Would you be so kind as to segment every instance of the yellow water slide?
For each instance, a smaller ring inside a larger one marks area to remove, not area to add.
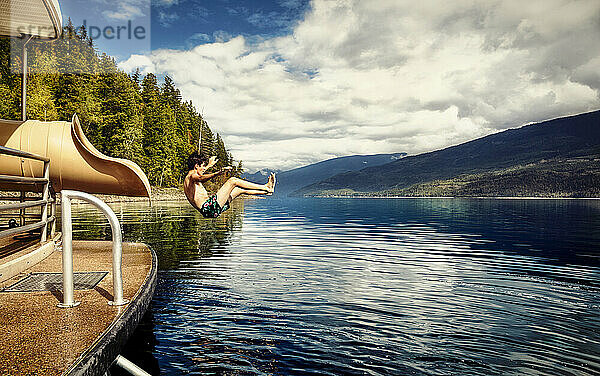
[[[129,160],[109,157],[102,154],[94,147],[84,134],[76,115],[71,122],[58,121],[44,122],[35,120],[19,121],[0,120],[0,145],[44,156],[50,158],[50,179],[54,190],[58,192],[64,189],[69,189],[99,194],[150,197],[150,187],[147,177],[138,165]],[[41,177],[43,168],[42,162],[5,155],[0,155],[0,174],[27,177]],[[3,184],[2,189],[20,190],[18,185]]]

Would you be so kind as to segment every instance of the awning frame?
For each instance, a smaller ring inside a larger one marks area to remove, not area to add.
[[[60,38],[62,34],[62,14],[58,0],[39,0],[44,6],[51,25],[48,24],[44,21],[41,26],[46,28],[52,26],[54,35],[42,35],[41,29],[38,29],[38,35],[19,32],[19,28],[26,25],[12,26],[10,19],[4,21],[8,27],[4,28],[5,35],[14,38],[19,38],[23,40],[22,50],[22,68],[21,103],[22,121],[27,120],[27,71],[28,59],[27,46],[33,38],[52,41]],[[2,5],[7,5],[11,10],[11,0],[2,0]],[[33,32],[32,24],[27,31]],[[33,9],[41,9],[33,4]],[[6,14],[11,17],[10,9]],[[28,15],[19,15],[23,17]]]
[[[0,0],[0,14],[3,18],[0,22],[2,26],[0,35],[16,38],[26,35],[32,35],[38,39],[51,40],[59,39],[62,34],[62,29],[63,25],[62,14],[58,0]],[[40,15],[43,19],[39,19]]]

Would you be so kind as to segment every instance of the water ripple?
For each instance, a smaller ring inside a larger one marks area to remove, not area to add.
[[[161,269],[156,293],[150,311],[129,343],[127,357],[154,366],[153,373],[160,374],[257,375],[600,375],[600,356],[600,203],[596,201],[450,200],[255,200],[238,203],[218,220],[205,220],[185,204],[163,203],[149,208],[134,204],[114,205],[128,240],[146,241],[157,251]],[[95,211],[83,206],[75,208],[77,238],[109,237],[109,230]]]

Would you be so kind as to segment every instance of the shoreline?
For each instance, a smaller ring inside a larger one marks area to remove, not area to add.
[[[311,196],[309,197],[299,197],[302,198],[332,198],[341,199],[345,198],[350,199],[476,199],[515,200],[600,200],[600,197],[556,197],[534,196]]]
[[[502,200],[600,200],[600,197],[560,197],[538,196],[357,196],[335,195],[324,195],[322,196],[296,197],[293,198],[310,198],[357,199],[470,199],[483,200],[487,199]],[[178,188],[173,188],[151,187],[151,202],[176,201],[188,201],[182,189]],[[96,196],[107,203],[132,202],[146,202],[150,199],[146,197],[136,197],[98,194]],[[263,197],[245,196],[241,198],[248,199],[264,199]]]

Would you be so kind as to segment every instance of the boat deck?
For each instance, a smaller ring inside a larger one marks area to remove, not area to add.
[[[127,337],[134,329],[150,302],[156,281],[156,257],[147,245],[139,243],[124,243],[122,264],[124,296],[131,303],[117,308],[108,304],[112,299],[112,241],[73,241],[74,272],[103,271],[109,273],[91,290],[75,290],[74,298],[82,304],[73,308],[58,308],[57,304],[62,301],[62,285],[52,291],[32,292],[0,292],[0,375],[66,375],[83,373],[91,375],[102,375],[119,352]],[[50,272],[62,272],[62,253],[56,251],[40,262],[14,277],[0,284],[0,289],[5,289],[31,273]]]

